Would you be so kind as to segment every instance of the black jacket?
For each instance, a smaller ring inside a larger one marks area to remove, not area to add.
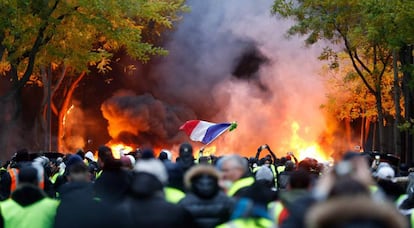
[[[233,204],[233,200],[226,196],[224,193],[220,192],[212,198],[208,199],[204,199],[190,192],[178,203],[185,208],[191,213],[199,227],[207,228],[214,227],[220,224],[224,223],[228,221],[230,217]]]
[[[115,227],[118,225],[115,215],[110,213],[109,208],[102,202],[94,199],[93,188],[92,183],[80,182],[69,182],[61,186],[60,191],[60,203],[57,210],[54,227],[61,228],[66,228],[76,227],[80,228],[103,227]]]
[[[153,175],[145,173],[135,173],[133,176],[133,180],[127,196],[115,209],[115,213],[122,215],[119,220],[119,227],[138,227],[163,228],[167,227],[171,228],[178,227],[182,228],[189,227],[195,227],[190,213],[180,206],[166,202],[163,196],[163,187],[160,181]]]
[[[94,190],[98,198],[106,203],[112,204],[116,204],[122,200],[125,196],[127,192],[130,185],[131,179],[131,174],[127,171],[119,169],[115,169],[111,170],[104,170],[101,176],[95,181],[94,186]]]

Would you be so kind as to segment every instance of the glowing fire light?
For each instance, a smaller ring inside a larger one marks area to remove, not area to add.
[[[72,104],[70,108],[68,109],[63,117],[63,122],[62,124],[65,130],[66,127],[66,120],[68,115],[70,115],[70,114],[75,107],[73,104]]]
[[[214,155],[216,152],[216,148],[217,150],[216,146],[211,146],[204,148],[204,149],[202,153],[202,156],[207,156]],[[198,159],[201,154],[198,152],[202,149],[200,148],[193,151],[195,151],[195,155]]]
[[[119,159],[121,156],[130,152],[134,150],[133,149],[131,146],[129,146],[122,144],[109,144],[108,146],[111,148],[114,158]]]
[[[307,158],[313,158],[321,162],[325,161],[329,161],[330,159],[329,155],[327,155],[326,151],[325,153],[318,143],[313,141],[310,142],[304,139],[299,135],[300,125],[296,122],[295,121],[291,124],[292,132],[292,136],[290,140],[290,146],[289,144],[290,149],[294,151],[298,156],[299,161],[304,159]],[[308,130],[309,129],[305,129],[305,134]]]

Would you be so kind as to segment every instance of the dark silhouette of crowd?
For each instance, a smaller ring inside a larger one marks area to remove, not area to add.
[[[34,154],[25,149],[17,151],[10,161],[6,162],[0,170],[0,227],[55,227],[59,228],[68,227],[149,227],[153,228],[180,227],[199,227],[203,228],[218,227],[248,227],[317,228],[338,227],[349,228],[364,227],[397,228],[414,227],[414,171],[407,165],[388,161],[384,155],[361,152],[348,152],[334,164],[320,162],[312,158],[305,158],[299,162],[292,151],[281,157],[276,157],[268,145],[260,146],[255,157],[248,158],[235,154],[230,154],[218,157],[212,155],[195,157],[195,153],[190,143],[182,143],[175,159],[172,152],[167,150],[155,152],[150,148],[138,149],[116,159],[108,146],[100,146],[96,152],[89,151],[85,153],[81,150],[72,154]],[[259,157],[260,153],[267,150],[270,153]]]

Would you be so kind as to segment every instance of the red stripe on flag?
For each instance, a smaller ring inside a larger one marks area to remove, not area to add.
[[[197,120],[191,120],[189,121],[188,121],[179,128],[179,129],[183,131],[189,136],[190,136],[193,130],[198,124],[201,121]]]

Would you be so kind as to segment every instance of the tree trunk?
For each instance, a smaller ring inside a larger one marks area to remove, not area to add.
[[[414,62],[412,53],[414,48],[410,45],[406,45],[401,48],[400,53],[400,60],[401,66],[403,73],[403,84],[402,89],[403,87],[404,107],[404,115],[405,121],[410,121],[410,119],[414,119],[413,91],[410,87],[410,82],[412,82],[412,76],[410,68]],[[413,138],[413,134],[411,131],[407,131],[404,133],[405,137],[405,142],[404,146],[405,156],[403,159],[407,163],[411,163],[413,160],[414,147],[413,145],[414,141]]]
[[[86,72],[82,72],[78,77],[70,86],[70,87],[67,92],[64,96],[64,100],[61,107],[59,111],[58,120],[58,148],[58,152],[66,152],[65,149],[65,145],[64,141],[65,131],[64,125],[65,117],[70,107],[70,106],[72,99],[73,94],[76,88],[82,79],[83,79],[86,74]]]
[[[20,130],[22,129],[17,126],[21,117],[19,112],[17,111],[17,107],[21,104],[20,100],[20,96],[11,96],[6,99],[0,99],[0,120],[2,124],[0,126],[0,138],[1,154],[0,156],[2,160],[9,160],[14,152],[19,148],[23,148],[25,145],[20,136]]]
[[[394,132],[394,151],[395,155],[401,157],[401,136],[400,131],[398,127],[399,126],[401,122],[400,120],[401,116],[400,99],[400,91],[399,72],[397,63],[398,53],[394,48],[393,53],[393,62],[394,80],[393,84],[394,100],[395,110],[396,112],[394,124],[393,128]]]
[[[366,131],[365,127],[366,117],[362,117],[361,120],[360,142],[360,146],[363,150],[364,152],[365,150],[365,131]]]
[[[379,151],[380,153],[384,153],[385,144],[384,137],[385,130],[384,125],[384,116],[382,108],[382,101],[381,90],[382,89],[378,88],[379,86],[377,88],[377,91],[375,95],[376,101],[376,106],[378,114],[378,127]]]

